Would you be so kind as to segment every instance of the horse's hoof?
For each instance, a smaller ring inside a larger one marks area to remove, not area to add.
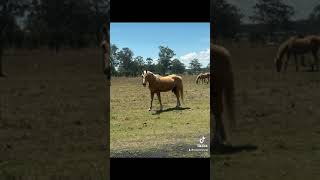
[[[148,111],[151,111],[151,108],[149,108]]]

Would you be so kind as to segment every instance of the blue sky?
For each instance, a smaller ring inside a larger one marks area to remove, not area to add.
[[[145,59],[149,57],[153,59],[158,59],[159,47],[160,45],[167,46],[175,52],[177,58],[188,67],[190,62],[193,58],[197,58],[204,67],[208,65],[210,58],[209,50],[210,44],[210,23],[111,23],[110,34],[111,43],[117,45],[119,49],[126,47],[130,48],[134,52],[134,57],[141,56]]]

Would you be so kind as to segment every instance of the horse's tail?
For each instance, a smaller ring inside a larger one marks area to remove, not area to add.
[[[182,102],[183,100],[183,85],[182,80],[181,78],[181,84],[180,91]]]
[[[182,100],[183,100],[183,88],[182,77],[180,76],[175,75],[177,76],[172,76],[172,78],[173,78],[175,82],[175,86],[173,90],[172,91],[172,92],[177,91],[175,92],[179,92],[180,95]]]

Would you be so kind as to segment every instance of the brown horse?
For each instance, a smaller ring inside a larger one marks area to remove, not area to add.
[[[284,70],[286,70],[291,55],[293,55],[295,59],[296,71],[299,71],[299,64],[297,59],[297,55],[303,55],[310,52],[312,53],[314,59],[314,63],[312,65],[312,72],[316,67],[318,72],[319,71],[318,56],[318,52],[320,45],[320,36],[310,35],[310,36],[302,37],[297,37],[297,36],[289,38],[288,40],[281,44],[278,50],[278,52],[274,61],[275,63],[277,72],[280,72],[282,68],[283,62],[283,56],[285,55],[287,56],[287,60],[285,62],[284,66]]]
[[[210,72],[205,73],[203,74],[204,76],[204,80],[207,80],[207,85],[210,81]]]
[[[143,86],[146,86],[147,81],[148,82],[151,95],[151,101],[149,111],[152,109],[153,98],[155,93],[157,94],[160,105],[160,111],[162,111],[162,106],[160,92],[166,92],[171,90],[176,96],[177,100],[177,103],[176,108],[179,108],[181,104],[180,103],[180,95],[183,101],[183,86],[182,79],[180,76],[174,75],[165,76],[163,77],[159,75],[157,75],[149,71],[145,70],[142,75],[142,82]]]
[[[197,76],[196,80],[196,84],[200,83],[199,82],[200,79],[202,82],[202,83],[207,82],[207,85],[209,83],[210,79],[210,73],[201,73]]]
[[[225,105],[230,123],[229,122],[229,127],[230,133],[232,128],[236,125],[234,109],[234,80],[232,68],[231,63],[231,56],[228,50],[220,46],[211,44],[211,49],[210,54],[212,63],[210,63],[215,76],[212,81],[211,88],[211,94],[210,98],[211,106],[211,111],[213,119],[213,123],[211,123],[211,135],[211,145],[220,145],[227,141],[227,137],[222,116],[223,112],[223,106]]]
[[[203,73],[201,73],[197,76],[196,80],[196,84],[200,83],[199,82],[199,80],[201,80],[203,84],[203,80],[204,78]]]

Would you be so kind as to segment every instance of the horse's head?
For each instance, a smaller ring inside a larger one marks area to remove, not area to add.
[[[110,44],[109,28],[108,24],[103,24],[101,30],[98,35],[99,43],[100,48],[102,48],[102,52],[103,52],[102,56],[103,60],[103,71],[106,76],[107,74],[107,78],[110,79]]]
[[[141,76],[142,78],[142,84],[145,88],[146,84],[146,76],[148,75],[148,71],[147,70],[143,71],[143,72]]]
[[[110,50],[108,49],[109,47],[109,29],[108,24],[103,24],[103,25],[99,34],[99,46],[103,48],[105,50]]]

